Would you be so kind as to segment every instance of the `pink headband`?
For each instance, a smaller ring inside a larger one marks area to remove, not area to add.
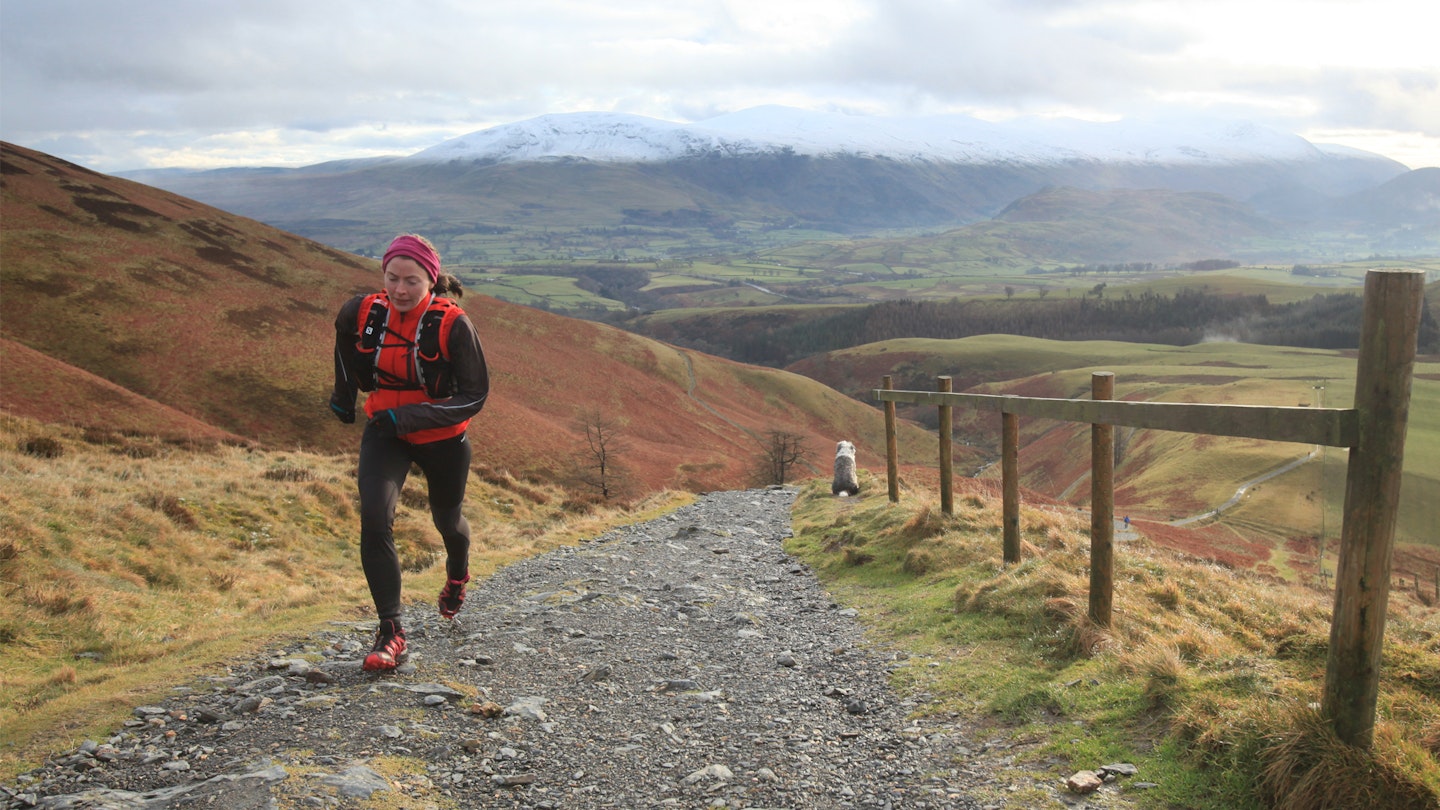
[[[427,272],[433,285],[438,283],[441,269],[441,261],[439,255],[434,249],[417,237],[406,234],[395,238],[385,252],[382,262],[382,271],[392,258],[399,256],[407,257],[419,263]]]

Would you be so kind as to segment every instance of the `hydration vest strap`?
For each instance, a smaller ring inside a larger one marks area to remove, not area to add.
[[[382,336],[385,331],[389,313],[389,308],[383,300],[381,294],[374,294],[365,298],[362,302],[358,315],[359,331],[359,345],[362,350],[374,351],[380,344]]]
[[[392,390],[424,390],[434,398],[444,398],[453,394],[453,380],[449,360],[449,335],[455,319],[464,311],[448,299],[433,296],[421,318],[414,341],[388,327],[390,308],[385,293],[375,293],[364,298],[359,311],[357,351],[366,367],[359,376],[361,389],[368,391],[378,388]],[[407,351],[407,375],[399,376],[378,367],[379,351],[383,349],[401,348]],[[387,335],[396,338],[398,343],[387,339]]]
[[[451,329],[455,320],[463,310],[447,301],[444,305],[437,306],[433,305],[424,314],[417,338],[417,346],[421,359],[432,361],[449,359],[448,342]]]

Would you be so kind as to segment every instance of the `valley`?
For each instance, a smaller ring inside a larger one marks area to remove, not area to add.
[[[1158,785],[1135,806],[1261,807],[1257,787],[1285,796],[1284,746],[1321,739],[1308,710],[1323,679],[1345,471],[1343,450],[1156,431],[1119,431],[1116,462],[1120,623],[1100,629],[1083,612],[1088,570],[1089,426],[1021,419],[1023,564],[999,566],[998,419],[955,414],[960,510],[939,513],[935,409],[904,408],[897,438],[903,496],[898,507],[885,501],[885,425],[870,393],[887,374],[902,388],[930,390],[943,374],[961,391],[1084,399],[1094,370],[1114,371],[1119,399],[1338,407],[1353,400],[1358,283],[1370,268],[1401,265],[1430,272],[1426,307],[1440,306],[1437,228],[1334,228],[1335,241],[1268,226],[1242,206],[1184,192],[1094,194],[1043,190],[966,223],[848,226],[748,200],[744,218],[688,206],[696,189],[641,184],[639,169],[578,170],[635,184],[561,195],[566,167],[506,168],[508,186],[487,197],[498,222],[470,219],[458,189],[375,196],[343,171],[286,200],[288,219],[261,218],[5,144],[0,187],[0,467],[7,480],[0,559],[9,587],[0,640],[21,664],[5,672],[0,771],[14,777],[65,744],[109,731],[172,685],[264,654],[318,623],[367,616],[353,535],[355,432],[326,413],[335,307],[375,285],[374,243],[404,229],[435,235],[492,362],[493,397],[469,432],[477,450],[466,514],[485,531],[472,563],[480,577],[637,521],[668,515],[701,493],[752,487],[767,437],[779,435],[807,449],[788,482],[800,493],[782,553],[820,576],[836,607],[854,604],[877,643],[894,654],[891,681],[929,717],[973,725],[1013,783],[998,807],[1036,806],[1017,786],[1057,783],[1058,768],[1136,757]],[[1432,315],[1420,331],[1397,529],[1376,754],[1351,770],[1321,768],[1331,784],[1430,801],[1435,793],[1435,606],[1440,596],[1440,331]],[[441,546],[416,488],[406,485],[395,529],[403,564],[423,595],[439,584]],[[584,433],[598,421],[619,431],[616,488],[597,493],[584,478]],[[851,499],[829,495],[829,451],[840,438],[855,443],[862,493]],[[340,192],[369,213],[318,204]],[[275,189],[300,190],[306,178],[280,174]],[[666,200],[677,207],[642,211],[633,199]]]
[[[1116,400],[1337,407],[1354,399],[1354,360],[1347,353],[1218,342],[1179,347],[1104,341],[1049,341],[998,334],[957,340],[892,340],[812,358],[793,369],[846,391],[876,388],[882,375],[893,374],[896,388],[934,391],[936,376],[953,376],[956,390],[990,394],[1087,399],[1093,371],[1114,371]],[[1321,558],[1334,562],[1343,506],[1346,453],[1343,449],[1146,430],[1116,429],[1115,512],[1143,521],[1146,529],[1184,544],[1187,552],[1231,566],[1260,571],[1295,583],[1322,580]],[[1395,560],[1397,577],[1433,581],[1440,554],[1434,527],[1440,524],[1440,416],[1432,403],[1440,402],[1440,359],[1431,354],[1415,364]],[[1089,427],[1040,419],[1020,419],[1020,475],[1027,497],[1043,504],[1088,509]],[[998,457],[1001,424],[994,414],[954,412],[955,441],[992,459]],[[935,410],[900,406],[901,413],[934,428]],[[998,483],[996,464],[956,471]],[[1186,520],[1226,505],[1248,481],[1244,495],[1214,519]],[[1164,528],[1171,524],[1200,530],[1197,536],[1183,537]]]
[[[604,206],[659,196],[641,190],[637,166],[496,168],[537,223],[467,224],[457,218],[423,215],[416,229],[430,235],[475,296],[470,308],[510,396],[499,397],[475,428],[493,470],[559,481],[573,462],[577,414],[587,405],[623,422],[632,440],[626,464],[635,491],[742,485],[763,433],[778,428],[807,437],[812,473],[824,470],[826,449],[840,436],[856,442],[862,467],[883,460],[878,414],[867,393],[887,374],[901,387],[927,389],[944,373],[962,390],[1084,396],[1084,378],[1101,365],[1117,372],[1124,396],[1146,399],[1189,397],[1256,403],[1311,403],[1322,385],[1331,404],[1348,401],[1360,282],[1370,267],[1400,264],[1440,276],[1440,248],[1424,255],[1334,260],[1312,245],[1302,261],[1248,263],[1236,238],[1265,231],[1265,220],[1210,193],[1044,190],[984,220],[953,227],[822,230],[793,213],[745,220],[718,213],[662,216],[630,207],[613,223],[599,207],[558,218],[551,206],[521,200],[554,194],[556,177],[583,177],[605,189]],[[85,263],[97,225],[136,245],[92,283],[62,282],[70,288],[45,304],[99,301],[81,319],[99,334],[148,320],[116,305],[142,297],[134,282],[162,271],[176,284],[143,294],[179,303],[184,289],[206,290],[207,327],[172,349],[158,343],[46,344],[44,324],[58,316],[7,308],[5,337],[20,346],[7,364],[7,405],[22,416],[44,414],[44,355],[154,402],[104,417],[131,430],[176,431],[157,408],[175,408],[228,441],[297,442],[318,448],[345,446],[343,432],[304,405],[324,386],[324,353],[302,351],[283,372],[210,364],[208,379],[187,373],[185,363],[133,363],[121,351],[244,357],[218,348],[275,339],[263,324],[286,325],[299,345],[325,346],[328,308],[367,284],[369,259],[279,232],[143,185],[87,173],[8,148],[6,270],[31,263],[40,273],[6,278],[7,288],[61,283],[63,267]],[[1132,439],[1121,506],[1146,520],[1166,522],[1215,508],[1249,479],[1300,454],[1293,448],[1261,448],[1229,441],[1142,435]],[[1221,519],[1219,528],[1270,550],[1232,559],[1296,582],[1322,569],[1285,551],[1333,539],[1344,463],[1333,453],[1254,489]],[[1437,548],[1435,503],[1440,487],[1440,425],[1433,424],[1440,328],[1427,313],[1417,372],[1400,538],[1408,547]],[[1023,483],[1035,498],[1081,504],[1087,491],[1074,427],[1026,426],[1024,453],[1033,460]],[[902,435],[902,462],[919,477],[932,464],[934,414],[915,412]],[[271,189],[359,190],[365,171],[347,169],[270,177]],[[956,428],[966,447],[956,464],[978,471],[995,457],[995,427],[963,418]],[[357,227],[377,238],[401,224],[344,218],[337,209],[305,223],[340,244]],[[225,175],[201,174],[190,179],[217,197],[249,188],[249,206],[266,205],[258,176],[221,188]],[[379,166],[380,177],[413,177],[414,167]],[[73,422],[100,421],[83,403],[65,417]],[[281,311],[240,303],[280,295]],[[75,394],[81,404],[100,391],[89,382]],[[300,254],[321,262],[296,276]],[[278,402],[284,419],[256,419]],[[1440,305],[1440,286],[1431,283],[1427,306]],[[573,194],[571,205],[595,205],[597,200]],[[473,201],[452,184],[448,199]]]
[[[1318,266],[1242,266],[1210,271],[1174,268],[1077,268],[1046,279],[1073,285],[1049,297],[1045,287],[1024,287],[1036,274],[1008,277],[942,276],[910,280],[946,294],[895,299],[889,315],[865,281],[826,283],[826,271],[751,260],[727,265],[697,265],[640,273],[641,262],[618,269],[648,282],[638,290],[665,297],[662,308],[622,316],[615,307],[588,315],[678,345],[799,373],[864,402],[885,374],[895,376],[897,387],[931,390],[938,375],[952,376],[957,390],[1084,398],[1091,370],[1116,370],[1122,396],[1140,399],[1304,405],[1347,403],[1353,395],[1354,357],[1344,348],[1318,348],[1352,312],[1351,338],[1358,333],[1358,297],[1348,303],[1374,261]],[[1244,498],[1204,531],[1214,546],[1194,553],[1295,581],[1319,581],[1332,574],[1344,485],[1344,452],[1333,450],[1247,491]],[[1148,521],[1166,523],[1213,509],[1228,500],[1241,484],[1312,450],[1259,442],[1143,434],[1127,436],[1132,453],[1116,474],[1123,477],[1119,508]],[[1440,428],[1433,416],[1440,394],[1434,317],[1427,320],[1414,382],[1396,576],[1430,581],[1439,559]],[[1036,497],[1082,506],[1088,496],[1082,426],[1037,425],[1024,427],[1022,454],[1038,458],[1023,483]],[[957,432],[980,467],[999,453],[998,425],[957,416]],[[1084,300],[1096,312],[1096,322],[1067,330],[1058,319]],[[1225,320],[1188,322],[1203,302],[1213,306]],[[1241,305],[1258,298],[1278,326],[1262,331],[1264,316]],[[1290,335],[1292,346],[1269,346],[1244,339],[1254,337]],[[1141,305],[1154,298],[1173,301],[1177,309],[1145,310]],[[934,430],[934,413],[907,412],[911,419]],[[1440,262],[1430,258],[1405,264],[1435,273]],[[1041,334],[1070,336],[1060,340],[1025,336],[1030,319]],[[913,304],[932,300],[933,313]],[[1153,340],[1169,332],[1168,346]]]

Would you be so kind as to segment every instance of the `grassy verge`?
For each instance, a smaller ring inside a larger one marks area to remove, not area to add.
[[[1058,785],[1077,770],[1117,761],[1135,762],[1150,790],[1125,789],[1126,799],[1141,808],[1434,808],[1440,794],[1440,613],[1411,601],[1391,600],[1375,744],[1368,754],[1338,743],[1316,711],[1324,676],[1330,609],[1328,594],[1178,556],[1141,538],[1117,547],[1113,628],[1098,627],[1088,620],[1088,517],[1023,507],[1024,559],[1018,566],[1001,566],[999,504],[978,493],[959,493],[953,516],[912,493],[890,506],[882,482],[868,482],[867,497],[834,499],[822,480],[806,485],[796,505],[791,550],[814,567],[837,598],[857,607],[880,641],[912,654],[894,676],[899,689],[925,698],[922,711],[1026,745],[1001,777],[1014,783],[987,799],[1007,808],[1048,806],[1029,789],[1038,780]]]
[[[280,639],[330,619],[362,619],[372,613],[358,557],[352,457],[261,451],[228,446],[184,447],[142,437],[79,431],[0,416],[0,617],[0,779],[11,780],[48,756],[115,728],[135,706],[156,700],[172,687],[223,668],[225,662],[270,648]],[[502,470],[476,469],[470,484],[465,513],[475,531],[471,573],[484,577],[506,563],[604,532],[609,526],[648,518],[687,500],[686,494],[666,492],[626,507],[603,508],[573,501],[557,488],[517,480]],[[429,601],[443,581],[443,546],[427,515],[423,479],[407,482],[395,526],[409,597]]]
[[[909,492],[897,507],[868,476],[866,497],[833,499],[822,479],[807,483],[795,508],[792,550],[815,567],[836,597],[858,607],[879,640],[913,654],[894,674],[899,689],[924,698],[922,711],[1015,743],[1013,763],[998,775],[1012,783],[986,800],[1007,808],[1046,806],[1036,783],[1058,784],[1073,771],[1112,761],[1134,761],[1153,790],[1125,792],[1141,808],[1433,807],[1440,796],[1440,613],[1409,600],[1391,600],[1375,744],[1368,754],[1339,745],[1316,715],[1328,641],[1329,595],[1174,555],[1142,538],[1117,549],[1114,628],[1098,628],[1086,620],[1088,526],[1070,511],[1024,508],[1025,562],[1001,567],[999,506],[982,491],[960,493],[953,516]],[[364,617],[369,611],[354,545],[353,458],[225,447],[184,448],[134,436],[89,434],[0,417],[0,653],[0,778],[11,779],[48,755],[115,727],[134,706],[327,619]],[[465,508],[478,537],[472,568],[481,577],[506,563],[602,533],[612,525],[648,519],[688,499],[668,492],[627,508],[599,509],[568,501],[564,492],[492,469],[476,469]],[[410,595],[427,600],[438,586],[440,545],[424,511],[423,486],[408,485],[396,525]]]

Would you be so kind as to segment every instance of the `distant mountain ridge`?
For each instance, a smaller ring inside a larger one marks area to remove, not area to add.
[[[1294,223],[1359,223],[1379,234],[1428,222],[1413,206],[1391,204],[1381,186],[1412,174],[1394,160],[1353,149],[1312,144],[1296,135],[1248,123],[1196,120],[1137,120],[1108,123],[1039,119],[992,123],[965,116],[875,118],[761,106],[689,125],[615,113],[575,113],[542,116],[471,133],[404,157],[333,161],[297,169],[242,168],[189,172],[162,169],[121,174],[355,253],[374,251],[378,234],[422,226],[456,235],[496,227],[575,229],[637,226],[724,229],[745,222],[855,234],[891,228],[952,228],[989,219],[1026,197],[1057,186],[1097,192],[1162,190],[1222,194],[1273,221],[1266,238],[1284,233]],[[1051,259],[1073,262],[1061,239]],[[1439,184],[1423,176],[1413,184],[1440,194]],[[1132,261],[1136,256],[1107,256],[1106,261]]]
[[[1308,162],[1356,158],[1394,164],[1377,154],[1326,150],[1296,135],[1251,123],[1198,120],[1128,120],[1109,123],[1033,118],[997,123],[963,115],[943,115],[882,118],[763,106],[688,124],[617,113],[574,113],[545,115],[460,136],[404,158],[415,163],[466,160],[505,162],[574,158],[599,161],[652,162],[721,156],[728,157],[783,152],[814,157],[858,157],[972,164],[1009,163],[1053,164],[1083,161],[1176,164],[1274,162]]]

